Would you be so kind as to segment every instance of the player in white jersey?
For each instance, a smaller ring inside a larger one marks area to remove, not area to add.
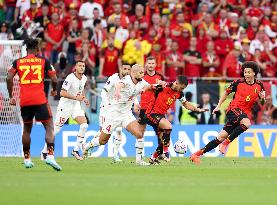
[[[134,103],[135,99],[142,91],[146,90],[151,89],[152,86],[142,79],[144,75],[144,68],[137,64],[131,67],[131,74],[126,76],[116,84],[115,94],[110,107],[106,115],[106,118],[104,123],[100,134],[98,138],[94,138],[88,143],[84,147],[83,153],[84,157],[86,157],[88,150],[94,147],[106,144],[110,138],[111,134],[115,128],[121,126],[125,128],[133,135],[137,138],[136,145],[136,165],[146,166],[150,164],[142,160],[143,142],[144,126],[140,125],[134,116],[132,112],[132,107]]]
[[[101,95],[102,99],[100,107],[99,120],[100,130],[101,130],[105,121],[106,115],[108,111],[110,108],[113,97],[114,99],[115,89],[115,85],[125,76],[130,74],[131,67],[127,64],[123,64],[119,71],[119,73],[116,73],[109,77],[103,89],[102,90]],[[122,161],[119,158],[118,153],[122,138],[122,127],[117,127],[116,130],[116,134],[114,138],[114,155],[112,159],[114,163]],[[100,135],[100,132],[99,131],[95,137],[97,137]]]
[[[82,149],[82,144],[84,140],[85,134],[88,127],[87,120],[85,116],[85,113],[81,107],[82,100],[88,107],[89,103],[84,94],[84,90],[87,78],[84,74],[85,68],[85,63],[82,61],[78,61],[75,67],[76,71],[68,75],[63,83],[62,88],[60,94],[61,98],[58,105],[57,110],[54,126],[54,135],[58,134],[61,128],[70,116],[80,125],[76,143],[71,153],[77,160],[83,160],[79,153],[79,149]],[[46,147],[43,148],[42,155],[42,159],[45,154]]]

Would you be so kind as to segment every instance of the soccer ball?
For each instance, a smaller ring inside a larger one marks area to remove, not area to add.
[[[186,144],[185,145],[185,141],[181,139],[179,139],[174,145],[174,149],[176,153],[181,154],[182,154],[186,153],[188,148]]]

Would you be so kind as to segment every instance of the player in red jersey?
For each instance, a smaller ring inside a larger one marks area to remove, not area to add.
[[[156,65],[156,59],[152,56],[148,56],[150,57],[147,57],[145,66],[146,70],[145,74],[143,78],[144,80],[150,84],[158,84],[159,81],[164,80],[163,76],[155,71]],[[155,98],[155,94],[154,90],[150,90],[146,91],[141,94],[140,105],[140,109],[139,120],[140,124],[145,124],[146,126],[145,118],[145,114],[148,107],[153,103]]]
[[[250,61],[246,61],[242,66],[243,74],[245,79],[240,79],[233,82],[231,84],[226,90],[224,94],[220,99],[217,106],[213,111],[214,113],[220,110],[220,107],[230,93],[234,92],[235,93],[234,97],[229,106],[226,114],[227,122],[217,137],[217,138],[209,142],[206,146],[195,153],[191,155],[190,160],[195,163],[200,163],[200,157],[205,153],[210,151],[220,145],[220,149],[219,149],[222,154],[225,154],[228,144],[249,128],[251,124],[249,117],[248,117],[255,102],[260,98],[263,104],[265,100],[265,93],[263,83],[255,79],[259,71],[259,67],[256,62]]]
[[[168,152],[168,148],[170,143],[170,135],[172,130],[172,126],[170,122],[164,117],[167,112],[177,99],[179,99],[183,106],[187,109],[197,112],[204,112],[209,110],[207,109],[201,109],[196,107],[192,104],[186,100],[183,94],[183,90],[188,86],[188,79],[184,76],[178,76],[176,81],[159,90],[152,106],[149,106],[146,112],[147,118],[147,124],[153,127],[154,130],[158,133],[161,138],[162,143],[160,143],[154,153],[151,157],[149,162],[152,164],[159,164],[158,156],[167,152]]]
[[[20,83],[20,100],[21,114],[24,124],[22,139],[24,158],[24,163],[26,168],[32,168],[34,165],[30,158],[30,146],[31,140],[30,135],[33,123],[33,118],[35,117],[37,121],[41,121],[46,131],[46,135],[45,138],[47,145],[48,156],[45,161],[48,165],[52,166],[55,170],[60,171],[61,167],[57,163],[54,158],[54,136],[53,129],[52,114],[45,95],[44,88],[44,81],[45,75],[49,76],[52,82],[52,88],[51,95],[54,96],[57,94],[56,88],[57,84],[57,79],[55,70],[52,65],[50,65],[49,61],[44,58],[37,55],[39,51],[39,42],[35,39],[27,39],[23,42],[27,45],[27,50],[28,56],[15,60],[8,72],[7,80],[7,84],[11,105],[16,105],[16,101],[12,94],[13,88],[13,79],[16,74],[18,74]]]

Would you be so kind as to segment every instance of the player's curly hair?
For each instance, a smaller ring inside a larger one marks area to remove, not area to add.
[[[37,39],[28,38],[24,40],[24,45],[26,45],[28,51],[29,50],[35,50],[39,48],[39,40]]]
[[[260,69],[257,63],[253,61],[247,61],[243,63],[242,65],[242,69],[243,73],[245,68],[251,68],[254,72],[256,77],[257,75],[260,71]]]

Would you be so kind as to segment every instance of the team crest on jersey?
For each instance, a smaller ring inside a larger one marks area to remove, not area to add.
[[[82,90],[82,86],[80,84],[79,89],[80,90]]]
[[[64,85],[67,85],[68,83],[68,81],[64,81]]]
[[[258,93],[258,88],[256,86],[255,91],[255,93]]]
[[[109,85],[110,83],[110,81],[108,81],[107,80],[106,85]]]

